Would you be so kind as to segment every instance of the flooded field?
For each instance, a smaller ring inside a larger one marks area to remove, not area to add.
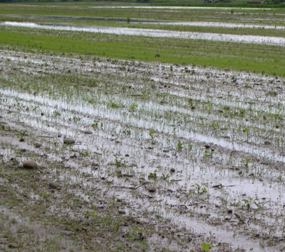
[[[260,25],[252,24],[245,24],[231,23],[213,22],[159,22],[158,20],[157,24],[168,25],[173,25],[192,26],[213,27],[217,27],[236,28],[251,28],[270,29],[285,29],[285,26]]]
[[[218,41],[248,43],[254,43],[270,45],[275,45],[284,46],[285,42],[285,38],[281,37],[258,36],[246,35],[238,35],[215,33],[207,33],[189,32],[171,31],[167,30],[147,29],[128,28],[112,27],[88,26],[65,25],[43,24],[34,23],[26,22],[0,22],[0,25],[5,26],[11,26],[28,28],[43,29],[53,30],[70,31],[76,31],[107,34],[124,35],[140,36],[153,37],[174,38],[191,39],[198,39],[214,41]]]
[[[25,208],[20,209],[8,202],[1,205],[3,215],[16,219],[13,224],[15,230],[26,223],[34,230],[42,230],[47,224],[53,231],[45,235],[48,240],[52,239],[52,234],[61,233],[61,240],[49,243],[58,245],[58,252],[81,247],[81,251],[90,251],[108,243],[88,237],[95,231],[91,225],[94,212],[100,216],[101,209],[111,209],[113,218],[108,221],[117,227],[106,232],[115,237],[112,246],[118,250],[117,238],[122,240],[121,246],[131,251],[201,251],[205,243],[212,247],[211,251],[281,251],[284,247],[284,158],[284,79],[245,73],[171,64],[148,63],[88,57],[71,57],[3,50],[0,54],[1,98],[0,102],[1,118],[1,190],[12,191],[19,202],[29,200],[29,208],[42,207],[31,222],[23,219]],[[16,233],[12,229],[9,237],[3,237],[2,248],[6,249],[16,243],[14,250],[26,246],[25,241],[12,243],[8,238]],[[28,171],[22,168],[23,162],[31,159],[37,162],[38,169]],[[61,232],[66,216],[79,225],[66,228],[68,232]],[[135,227],[115,219],[134,220]],[[48,217],[49,222],[45,224],[40,220]],[[74,234],[82,238],[74,241]],[[12,175],[24,172],[20,177]],[[32,176],[38,182],[30,181]],[[78,199],[79,207],[74,205]],[[125,239],[132,233],[132,238]]]
[[[284,183],[285,179],[284,118],[285,92],[284,55],[284,13],[266,9],[239,9],[231,12],[226,8],[215,10],[210,18],[207,14],[208,8],[112,6],[60,6],[65,15],[58,15],[56,7],[25,6],[27,14],[15,5],[15,12],[9,11],[13,6],[3,5],[0,14],[0,227],[0,251],[136,251],[247,252],[251,251],[264,252],[285,251]],[[226,29],[252,29],[248,33],[240,35],[209,32],[193,32],[176,30],[175,26],[218,27]],[[173,30],[126,27],[111,27],[107,22],[124,22],[128,25],[143,22],[150,25],[174,25]],[[56,23],[75,20],[106,23],[102,26],[79,23]],[[264,29],[276,36],[256,36],[251,31]],[[182,16],[175,20],[176,11],[181,11]],[[197,9],[202,12],[188,12]],[[34,21],[26,23],[26,18]]]
[[[177,22],[179,21],[174,22],[159,20],[137,19],[133,19],[128,22],[135,24],[141,24],[160,25],[164,25],[187,26],[210,27],[238,28],[250,28],[267,29],[271,29],[284,30],[285,26],[269,25],[258,24],[250,23],[243,23],[217,22]],[[61,16],[50,16],[28,15],[15,15],[4,15],[7,17],[17,18],[38,19],[54,20],[65,21],[100,21],[104,22],[108,21],[121,23],[125,23],[127,19],[119,18],[101,18],[83,17]],[[18,23],[14,22],[16,26],[16,24]]]

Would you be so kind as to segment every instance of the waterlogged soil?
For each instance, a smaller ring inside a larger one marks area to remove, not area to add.
[[[40,22],[38,21],[47,22],[65,22],[70,25],[74,22],[75,24],[79,25],[79,24],[83,25],[88,22],[90,24],[92,21],[94,26],[97,24],[101,26],[131,26],[129,25],[136,26],[147,25],[149,26],[160,25],[160,29],[169,29],[169,26],[175,26],[176,30],[177,28],[181,29],[183,27],[204,27],[227,28],[242,28],[251,31],[247,29],[257,29],[260,32],[265,29],[265,30],[284,30],[285,26],[270,25],[262,24],[242,23],[220,22],[206,22],[200,21],[196,22],[194,21],[186,22],[176,21],[174,22],[162,20],[158,20],[142,19],[133,18],[128,20],[124,18],[85,17],[62,16],[30,15],[23,15],[8,14],[2,15],[3,19],[16,19],[12,21],[19,21],[23,22],[33,20],[33,22]],[[270,36],[267,31],[266,36]]]
[[[246,24],[243,19],[239,23],[236,19],[234,23],[230,21],[226,22],[222,22],[190,21],[176,21],[174,22],[162,20],[156,20],[132,18],[127,23],[134,24],[148,24],[153,25],[157,24],[164,25],[189,26],[215,27],[234,28],[250,28],[271,29],[284,30],[285,26],[258,24],[250,23],[249,20]],[[110,22],[115,22],[118,24],[127,22],[127,18],[116,18],[94,17],[85,17],[63,16],[58,16],[36,15],[25,15],[7,14],[3,14],[0,16],[11,18],[15,18],[27,20],[41,20],[52,21],[50,20],[59,21],[57,20],[64,21],[90,21],[97,22],[95,21]]]
[[[212,251],[281,251],[285,249],[284,218],[284,139],[284,80],[277,77],[257,75],[253,73],[237,72],[173,64],[148,63],[84,56],[68,56],[7,50],[1,49],[0,54],[0,116],[0,183],[1,199],[0,246],[3,251],[31,251],[37,249],[48,251],[202,251],[201,243],[210,244]],[[33,159],[39,167],[32,169],[23,168],[23,162]]]
[[[63,31],[77,31],[86,32],[107,34],[124,35],[131,35],[149,37],[175,38],[190,39],[200,39],[214,41],[225,41],[245,43],[252,43],[283,46],[285,45],[285,38],[281,37],[263,36],[241,35],[214,33],[190,32],[172,31],[168,30],[148,29],[118,27],[91,26],[66,25],[44,24],[35,23],[27,22],[14,22],[6,21],[4,22],[0,22],[0,26],[5,26],[20,27],[38,29],[56,30]]]

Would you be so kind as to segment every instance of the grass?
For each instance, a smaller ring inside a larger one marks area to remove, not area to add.
[[[131,3],[133,5],[140,5],[141,1],[143,5],[164,6],[190,6],[223,7],[241,7],[246,8],[250,7],[271,8],[283,8],[283,4],[273,4],[272,1],[266,1],[266,4],[247,4],[247,1],[243,0],[238,0],[232,1],[228,3],[206,3],[202,0],[181,0],[177,1],[169,0],[148,0],[144,1],[136,0],[126,0],[113,2],[108,1],[102,1],[98,2],[93,0],[90,0],[82,2],[70,0],[68,0],[63,4],[68,5],[85,6],[90,4],[95,5],[127,5]],[[44,0],[38,3],[36,0],[32,0],[24,4],[49,5],[62,5],[62,1],[58,0],[55,0],[51,2]]]
[[[236,22],[239,22],[250,16],[251,20],[257,18],[259,23],[262,17],[270,15],[271,19],[269,20],[262,20],[262,22],[268,22],[276,20],[284,21],[282,17],[275,14],[284,14],[284,9],[269,9],[265,10],[261,9],[254,10],[250,9],[241,9],[237,8],[229,9],[178,9],[171,11],[166,11],[162,9],[118,8],[96,8],[96,5],[92,4],[85,5],[63,4],[49,4],[48,5],[28,4],[19,5],[13,4],[1,4],[0,14],[34,15],[65,16],[85,17],[124,18],[138,18],[143,19],[166,20],[183,20],[187,21],[194,20],[216,21],[225,20],[232,20]],[[242,18],[237,19],[237,15]]]
[[[183,64],[193,64],[206,67],[229,68],[237,70],[250,71],[283,76],[285,75],[284,69],[285,61],[284,55],[285,51],[284,47],[249,44],[226,42],[220,42],[201,40],[158,38],[116,35],[96,34],[81,32],[66,32],[42,30],[36,30],[20,28],[3,28],[0,32],[0,44],[5,46],[14,47],[19,47],[26,50],[39,50],[43,52],[54,52],[64,54],[68,54],[72,53],[79,54],[88,54],[96,56],[102,56],[120,59],[125,59],[149,61],[156,61]],[[158,52],[162,57],[154,57]]]

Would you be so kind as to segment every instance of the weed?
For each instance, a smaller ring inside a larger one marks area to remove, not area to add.
[[[152,144],[155,144],[156,143],[154,133],[155,133],[154,130],[150,130],[149,133],[149,135],[151,139]]]
[[[201,246],[204,251],[208,251],[211,247],[211,245],[206,243],[202,243]]]
[[[55,110],[55,112],[54,110],[52,115],[55,117],[58,117],[62,114],[60,113],[59,112]]]
[[[182,151],[182,147],[183,147],[182,143],[179,141],[177,144],[177,151],[180,152]]]
[[[119,105],[114,102],[110,102],[109,104],[111,108],[119,108]]]
[[[98,120],[94,120],[92,125],[91,125],[94,129],[98,127],[99,121]]]
[[[139,106],[136,104],[134,104],[130,106],[130,111],[134,112],[137,108]]]
[[[86,150],[82,150],[79,152],[81,156],[86,157],[90,156],[89,155],[88,151]]]
[[[113,155],[115,156],[115,163],[116,167],[125,167],[126,166],[123,161],[123,158],[119,158],[117,155]]]
[[[249,167],[250,159],[249,158],[245,158],[245,167],[248,168]]]
[[[188,192],[191,194],[192,193],[198,194],[196,195],[207,193],[207,189],[205,187],[206,184],[202,184],[200,185],[196,183],[197,184],[191,186],[194,187],[195,191],[194,189],[194,192],[192,191]]]
[[[149,173],[148,178],[149,179],[156,179],[157,177],[157,171],[156,169],[153,173]]]
[[[214,152],[206,150],[205,151],[204,156],[202,157],[207,158],[211,158],[213,156]]]
[[[169,174],[162,174],[162,178],[163,180],[167,180],[170,176]]]

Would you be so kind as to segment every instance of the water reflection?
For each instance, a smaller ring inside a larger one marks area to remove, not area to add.
[[[198,22],[190,21],[192,22],[178,21],[174,21],[154,20],[146,19],[132,18],[129,23],[137,24],[160,25],[194,26],[203,27],[213,27],[236,28],[249,28],[272,29],[285,29],[285,26],[268,25],[254,24],[239,23],[217,22]],[[87,17],[65,16],[56,16],[34,15],[26,15],[10,14],[5,16],[16,18],[40,19],[53,20],[60,20],[67,21],[65,20],[78,21],[85,21],[106,22],[122,22],[126,23],[126,18],[116,18],[94,17]],[[244,22],[244,20],[241,21]]]
[[[253,43],[273,45],[278,45],[283,46],[285,43],[285,38],[279,37],[256,36],[246,35],[236,35],[224,34],[210,33],[188,32],[172,31],[166,30],[146,29],[132,28],[110,27],[91,26],[61,25],[45,24],[41,24],[26,22],[2,22],[0,25],[21,27],[30,28],[47,29],[51,30],[74,31],[80,31],[87,32],[108,34],[125,35],[145,36],[154,37],[174,38],[191,39],[198,39],[218,41],[225,41],[247,43]]]
[[[173,25],[190,26],[209,27],[215,27],[234,28],[251,28],[270,29],[285,29],[285,27],[283,26],[264,25],[248,24],[227,23],[224,22],[157,22],[154,24],[169,25]],[[150,22],[150,24],[153,24],[155,22]]]

